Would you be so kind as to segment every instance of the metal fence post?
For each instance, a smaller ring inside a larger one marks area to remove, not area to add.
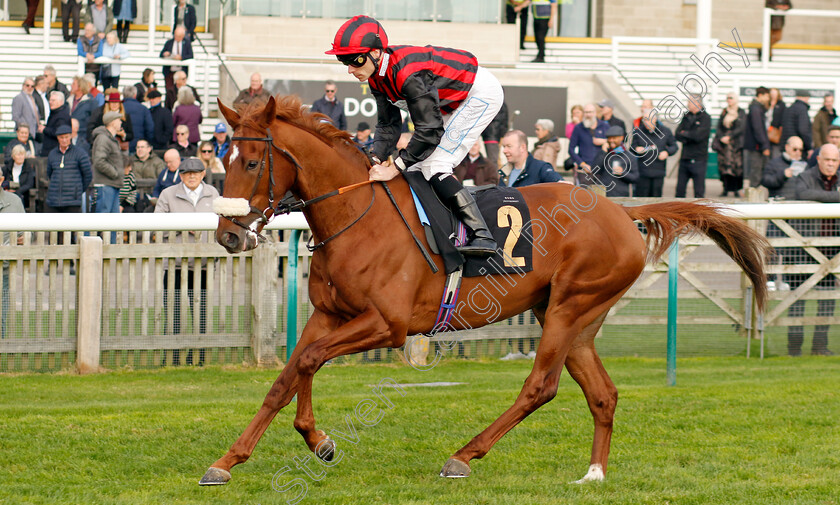
[[[678,287],[679,240],[675,240],[671,247],[669,257],[668,309],[667,314],[667,348],[666,369],[667,383],[670,387],[676,384],[676,355],[677,351],[676,347],[677,329]]]
[[[80,258],[78,264],[78,325],[76,359],[77,369],[80,374],[99,372],[102,304],[103,243],[101,237],[80,237]]]
[[[286,335],[287,351],[286,353],[287,363],[291,356],[297,341],[297,319],[298,313],[297,309],[298,275],[298,252],[299,242],[301,235],[301,230],[292,230],[289,243],[288,264],[286,273],[287,283],[287,330]]]

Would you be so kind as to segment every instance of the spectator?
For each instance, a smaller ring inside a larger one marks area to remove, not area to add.
[[[28,209],[30,202],[29,194],[31,189],[35,188],[35,179],[36,171],[33,158],[27,158],[25,146],[21,144],[17,144],[11,150],[11,156],[5,159],[4,167],[2,172],[6,182],[6,186],[2,188],[15,194],[22,200],[24,208]]]
[[[124,44],[127,42],[131,24],[137,16],[137,0],[114,0],[113,7],[113,12],[117,22],[117,34],[120,42]]]
[[[72,130],[66,126],[61,126],[58,131],[58,146],[49,153],[47,160],[47,177],[50,182],[46,197],[46,212],[67,213],[78,213],[82,212],[83,195],[93,179],[90,157],[71,143]]]
[[[177,150],[173,149],[168,149],[164,155],[164,162],[167,169],[161,171],[153,191],[152,196],[156,200],[163,190],[167,188],[175,185],[181,182],[179,169],[181,162],[181,158]]]
[[[71,126],[71,120],[68,107],[65,101],[64,95],[59,91],[53,91],[50,96],[49,103],[51,113],[43,131],[43,140],[41,156],[47,156],[51,150],[58,145],[57,138],[57,129],[61,126]]]
[[[817,166],[808,169],[794,179],[796,198],[800,200],[811,200],[824,203],[839,203],[840,199],[837,171],[840,164],[840,151],[833,143],[821,146]],[[812,223],[808,223],[803,226],[798,226],[796,220],[790,224],[804,237],[837,237],[840,233],[840,227],[837,219],[825,219]],[[828,332],[831,325],[815,325],[811,351],[811,355],[830,355],[834,354],[828,348]],[[792,356],[800,355],[804,335],[803,326],[789,326],[788,331],[788,354]],[[834,313],[835,299],[819,299],[816,317],[832,317]],[[788,312],[788,317],[802,317],[805,311],[805,300],[799,299],[791,305]],[[792,290],[797,289],[811,274],[790,274],[784,280],[789,283]],[[816,286],[817,290],[836,290],[836,278],[829,273]],[[817,247],[820,253],[831,259],[840,252],[840,247]],[[802,263],[801,259],[811,260],[811,256],[800,249],[798,263]]]
[[[136,178],[145,179],[156,179],[165,168],[164,162],[152,150],[151,144],[146,139],[139,139],[136,145],[136,151],[132,159],[132,170]]]
[[[110,31],[107,35],[103,47],[102,56],[104,57],[122,61],[130,57],[130,54],[123,44],[119,42],[115,31]],[[106,63],[101,65],[100,70],[100,79],[104,88],[118,88],[121,71],[121,65],[117,63]]]
[[[328,80],[325,84],[325,93],[323,97],[315,101],[311,108],[311,113],[320,113],[326,115],[330,120],[334,126],[341,130],[347,130],[347,123],[343,103],[336,98],[337,86],[334,81]]]
[[[103,125],[103,115],[109,111],[119,112],[122,118],[122,125],[125,135],[121,138],[121,142],[131,142],[134,138],[133,122],[131,116],[126,111],[120,97],[119,90],[115,88],[108,88],[105,93],[107,97],[106,103],[100,108],[93,110],[87,126],[87,130],[88,142],[93,144],[93,133],[96,128]],[[125,150],[129,149],[126,145]]]
[[[554,122],[549,119],[538,119],[535,125],[535,132],[537,137],[537,141],[534,147],[533,156],[535,159],[547,162],[556,170],[556,162],[560,149],[560,144],[559,139],[553,134],[554,126]]]
[[[352,139],[359,149],[366,154],[370,154],[373,144],[373,140],[371,126],[366,122],[363,121],[358,124],[356,132]]]
[[[756,89],[756,96],[749,105],[744,132],[743,153],[743,169],[749,181],[750,187],[757,187],[760,183],[765,165],[771,154],[771,147],[766,119],[770,103],[770,91],[766,88],[761,86]]]
[[[154,126],[154,132],[151,141],[153,149],[166,149],[171,140],[174,128],[172,115],[170,110],[161,105],[161,93],[156,89],[152,89],[148,94],[150,106],[150,111]]]
[[[173,35],[179,26],[185,27],[185,32],[190,42],[196,38],[195,31],[197,23],[197,19],[195,7],[187,3],[187,0],[178,0],[173,12]]]
[[[827,133],[826,142],[834,145],[840,148],[840,126],[833,125],[828,128]],[[814,149],[811,155],[807,160],[809,166],[813,166],[817,165],[817,158],[819,154],[820,148],[816,148],[818,149]]]
[[[633,126],[636,130],[641,125],[642,121],[646,115],[645,111],[652,111],[654,108],[652,100],[648,99],[643,99],[640,108],[642,112],[641,116],[633,120]]]
[[[834,97],[831,93],[824,95],[824,104],[817,113],[813,121],[813,141],[815,146],[820,146],[828,142],[827,138],[828,134],[828,129],[832,124],[834,120],[838,117],[834,108]]]
[[[508,162],[499,171],[499,186],[520,187],[539,183],[563,181],[562,176],[553,169],[550,164],[536,159],[528,152],[527,143],[527,138],[521,130],[511,130],[502,139],[501,148]]]
[[[573,129],[569,144],[569,154],[576,167],[576,183],[581,184],[591,184],[595,182],[588,178],[596,154],[606,143],[606,132],[610,125],[606,122],[596,118],[595,104],[586,104],[583,108],[583,120]]]
[[[634,196],[641,197],[652,197],[661,198],[664,179],[666,175],[667,159],[678,151],[678,146],[671,130],[659,120],[657,111],[652,105],[648,109],[643,102],[642,111],[642,119],[640,125],[634,132],[631,146],[639,158],[639,175]]]
[[[85,139],[79,132],[80,124],[78,120],[74,118],[71,118],[71,144],[75,146],[90,156],[90,150],[91,146]]]
[[[532,62],[541,63],[545,62],[545,40],[549,30],[554,27],[558,16],[557,4],[557,0],[531,0],[530,3],[532,10],[534,35],[536,44],[538,49],[538,53],[536,57]]]
[[[166,90],[166,99],[165,104],[166,108],[172,112],[177,102],[178,93],[180,89],[186,87],[192,91],[197,105],[201,104],[198,92],[193,86],[187,84],[187,75],[184,71],[179,71],[174,73],[173,77],[174,87],[168,88]]]
[[[208,175],[208,184],[211,178],[211,174],[224,174],[225,170],[224,166],[219,158],[215,156],[212,142],[208,141],[201,141],[199,148],[199,159],[203,164]]]
[[[487,161],[493,165],[497,172],[499,164],[499,143],[501,139],[508,130],[508,110],[505,102],[503,101],[499,111],[481,135],[485,148]]]
[[[234,105],[249,104],[255,100],[267,101],[271,95],[268,91],[264,89],[262,78],[260,73],[253,73],[250,78],[250,87],[240,92],[234,101]]]
[[[762,185],[768,189],[770,198],[788,196],[795,199],[795,191],[791,191],[785,186],[795,177],[804,171],[807,166],[807,162],[802,159],[803,149],[803,141],[798,137],[794,136],[789,138],[785,146],[785,150],[781,155],[770,160],[765,166],[762,178]]]
[[[94,25],[97,35],[100,39],[104,39],[107,33],[112,29],[114,22],[113,14],[106,4],[104,0],[94,0],[92,3],[88,2],[87,10],[85,16],[85,24],[90,23]]]
[[[44,123],[47,121],[50,113],[49,102],[47,94],[47,86],[46,79],[43,75],[35,76],[34,84],[35,82],[35,87],[33,95],[39,114],[39,120]]]
[[[614,116],[614,103],[609,99],[604,99],[598,103],[599,111],[599,118],[603,121],[607,122],[610,126],[620,126],[626,132],[626,127],[624,121]]]
[[[87,138],[87,126],[90,120],[91,115],[97,107],[95,99],[89,93],[90,85],[87,79],[83,77],[78,77],[73,80],[71,87],[71,95],[67,100],[70,110],[71,118],[77,121],[79,125],[78,132],[83,138]]]
[[[40,152],[40,144],[34,141],[30,135],[30,130],[28,125],[24,124],[20,124],[16,129],[16,138],[9,141],[4,150],[4,159],[7,160],[11,159],[11,150],[17,145],[23,145],[27,158],[36,157],[38,152]]]
[[[218,158],[223,159],[229,149],[231,141],[230,137],[227,133],[227,128],[225,124],[220,122],[215,126],[213,138],[210,141],[214,151],[214,155]]]
[[[693,180],[693,189],[695,198],[705,198],[705,183],[708,154],[708,148],[711,125],[711,117],[703,110],[702,97],[698,95],[692,95],[689,99],[687,105],[688,111],[676,129],[675,138],[683,144],[676,189],[676,198],[685,198],[689,179]]]
[[[612,126],[606,131],[608,151],[601,150],[596,153],[593,177],[599,184],[604,186],[608,197],[631,197],[631,185],[639,179],[639,170],[636,156],[632,155],[623,144],[626,133],[620,126]]]
[[[137,187],[131,159],[127,156],[123,154],[123,162],[124,166],[123,173],[122,185],[119,192],[119,212],[124,213],[133,213],[137,212],[135,207],[138,199]]]
[[[89,83],[90,90],[89,94],[99,108],[105,103],[105,94],[96,87],[98,70],[96,76],[92,73],[85,73],[83,77],[84,77],[85,81]]]
[[[93,23],[87,22],[84,27],[84,32],[83,36],[79,37],[77,41],[77,55],[86,59],[85,68],[85,73],[91,73],[98,79],[100,71],[100,65],[94,62],[95,58],[102,56],[104,41],[96,34],[96,28]]]
[[[190,135],[189,127],[185,125],[179,125],[175,127],[175,135],[174,133],[175,140],[169,147],[176,150],[182,159],[184,159],[197,156],[197,145],[189,141]]]
[[[497,185],[499,180],[499,172],[495,165],[489,162],[486,158],[481,155],[481,150],[482,142],[479,138],[471,148],[468,154],[454,170],[454,174],[464,186],[480,186],[488,184]]]
[[[94,184],[96,188],[96,213],[119,213],[119,191],[122,186],[123,172],[123,159],[120,147],[120,139],[125,133],[122,127],[123,122],[121,114],[116,111],[109,111],[104,114],[103,121],[103,126],[97,127],[93,132],[92,162],[94,170]]]
[[[738,105],[738,97],[733,93],[727,93],[727,105],[722,111],[717,126],[713,148],[718,154],[718,165],[720,177],[723,187],[722,197],[726,197],[730,191],[737,197],[741,196],[739,192],[743,187],[743,151],[744,135],[747,119],[746,114]],[[762,120],[760,132],[764,132],[763,123],[763,108],[757,117]],[[756,186],[760,181],[760,169],[756,176]],[[765,97],[769,98],[769,93],[765,93]]]
[[[795,100],[784,112],[782,120],[782,129],[781,144],[786,143],[787,139],[792,136],[798,136],[802,139],[807,159],[811,155],[813,148],[813,133],[811,121],[808,113],[810,93],[805,90],[797,90],[797,95]]]
[[[772,51],[773,46],[781,40],[782,36],[783,27],[785,23],[785,16],[780,16],[771,16],[770,45],[770,51],[769,58],[772,59],[773,52]],[[790,0],[766,0],[765,5],[766,8],[771,8],[775,10],[786,11],[793,7]]]
[[[507,0],[506,5],[506,19],[508,24],[515,24],[517,15],[519,17],[520,25],[520,32],[519,43],[520,51],[525,49],[524,43],[527,32],[528,15],[530,0]]]
[[[34,89],[34,80],[30,78],[26,78],[23,83],[21,92],[12,99],[12,120],[14,121],[16,129],[23,125],[27,126],[31,137],[35,139],[37,134],[41,132],[43,128],[39,121],[39,112],[33,95]]]
[[[771,156],[775,157],[781,154],[783,144],[781,144],[781,132],[782,120],[786,106],[784,101],[778,88],[770,88],[770,99],[769,108],[767,114],[768,136],[771,146]]]
[[[155,213],[212,212],[212,202],[220,196],[215,188],[202,182],[205,175],[204,165],[194,158],[183,160],[181,169],[183,177],[181,182],[162,191],[155,207]],[[180,307],[182,266],[176,261],[174,271],[165,269],[163,284],[165,288],[164,295],[168,296],[169,288],[174,288],[174,307]],[[202,334],[206,332],[206,291],[207,285],[206,264],[203,260],[200,271],[199,314],[199,326],[198,331]],[[177,232],[175,236],[174,242],[202,242],[204,232]],[[189,264],[187,275],[189,306],[194,307],[193,291],[196,285],[195,272],[197,268]],[[174,315],[173,334],[179,334],[181,330],[179,313]],[[198,366],[203,366],[205,359],[205,349],[199,349]],[[173,364],[180,364],[179,349],[173,351]],[[193,353],[191,349],[186,355],[186,364],[190,366],[193,362]],[[168,306],[166,299],[163,306]],[[169,240],[169,236],[163,240]]]
[[[46,65],[43,74],[46,80],[47,86],[47,97],[52,91],[59,90],[64,96],[65,100],[70,94],[66,85],[57,80],[55,68],[51,65]]]
[[[80,20],[81,0],[62,0],[62,34],[65,42],[69,42],[76,43],[79,35],[80,27]],[[71,18],[72,17],[73,27],[72,36],[70,32],[70,24]]]
[[[1,261],[0,266],[2,269],[0,284],[0,309],[4,315],[10,313],[9,274],[9,261]],[[6,191],[0,190],[0,213],[24,213],[25,210],[21,201],[18,197]],[[11,245],[11,233],[2,233],[0,236],[0,246],[7,246]],[[6,339],[6,325],[8,317],[4,317],[0,319],[0,339]],[[16,242],[19,246],[23,244],[23,235],[19,233]],[[6,184],[2,173],[0,173],[0,187],[5,187]]]
[[[148,98],[147,93],[152,89],[157,89],[157,84],[155,81],[155,71],[149,67],[143,70],[143,75],[140,82],[135,84],[137,91],[136,97],[139,102],[147,102]]]
[[[178,127],[182,125],[187,126],[189,133],[189,142],[192,144],[197,144],[201,137],[199,127],[203,118],[201,110],[199,106],[195,104],[195,98],[191,90],[187,87],[182,87],[178,93],[178,101],[179,105],[174,109],[173,122],[177,133]],[[178,141],[177,136],[173,135],[173,141]]]
[[[34,25],[35,18],[39,4],[40,4],[40,0],[26,0],[27,8],[27,15],[21,26],[28,35],[31,29]]]
[[[185,38],[185,30],[183,26],[176,26],[173,35],[173,39],[166,40],[160,54],[160,57],[174,60],[185,61],[193,58],[193,53],[190,40]],[[184,72],[184,83],[188,73],[188,66],[184,65],[164,65],[163,71],[165,82],[165,88],[168,95],[170,89],[175,88],[174,75],[177,72]]]
[[[575,104],[577,105],[573,105],[570,111],[570,121],[566,123],[565,132],[565,138],[571,138],[572,132],[575,126],[581,122],[583,118],[583,105]]]
[[[134,137],[129,143],[129,152],[134,153],[137,140],[142,139],[152,139],[154,135],[154,123],[150,111],[136,99],[137,90],[135,86],[130,85],[123,88],[123,104],[127,117],[132,121],[132,128],[135,133]]]

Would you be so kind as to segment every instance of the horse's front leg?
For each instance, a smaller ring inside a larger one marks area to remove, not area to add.
[[[298,365],[301,353],[306,347],[329,333],[336,325],[334,320],[322,312],[316,310],[311,316],[302,332],[301,339],[287,364],[272,386],[258,412],[245,430],[224,456],[212,464],[200,481],[200,485],[217,485],[226,483],[231,479],[230,470],[233,466],[245,462],[250,456],[259,440],[279,410],[289,404],[299,388],[300,378]]]
[[[294,422],[295,427],[302,436],[308,447],[320,458],[330,462],[334,454],[335,444],[324,432],[315,428],[315,421],[311,400],[313,376],[325,362],[336,357],[381,347],[391,347],[399,345],[405,340],[406,328],[403,324],[387,322],[376,308],[371,307],[334,331],[303,349],[298,365],[299,378],[297,415]]]

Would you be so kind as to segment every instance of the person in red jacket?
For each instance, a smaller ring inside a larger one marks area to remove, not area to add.
[[[385,30],[375,19],[360,14],[345,22],[336,33],[332,47],[326,54],[336,55],[339,61],[348,66],[348,72],[362,82],[367,81],[377,102],[378,116],[373,148],[373,165],[370,170],[371,180],[387,181],[406,170],[420,170],[442,200],[451,206],[457,215],[473,232],[469,242],[459,249],[463,254],[481,256],[494,255],[497,246],[473,198],[453,174],[454,167],[460,163],[486,127],[496,115],[504,100],[503,90],[497,79],[486,69],[479,66],[476,57],[467,51],[433,46],[389,45]],[[408,145],[398,153],[393,164],[381,163],[394,149],[399,138],[402,124],[401,109],[407,112],[416,128]]]

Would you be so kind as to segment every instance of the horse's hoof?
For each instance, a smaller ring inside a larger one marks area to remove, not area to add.
[[[336,442],[328,436],[317,445],[315,452],[317,457],[326,462],[331,462],[335,456],[336,448]]]
[[[440,477],[455,478],[464,478],[470,476],[471,470],[468,464],[455,458],[450,458],[443,467],[440,473]]]
[[[231,476],[230,472],[225,470],[213,467],[210,467],[199,482],[199,485],[205,486],[214,485],[224,485],[230,480]]]
[[[589,469],[586,475],[581,479],[571,482],[577,484],[583,484],[591,481],[600,482],[604,480],[605,478],[602,465],[600,464],[592,464]]]

